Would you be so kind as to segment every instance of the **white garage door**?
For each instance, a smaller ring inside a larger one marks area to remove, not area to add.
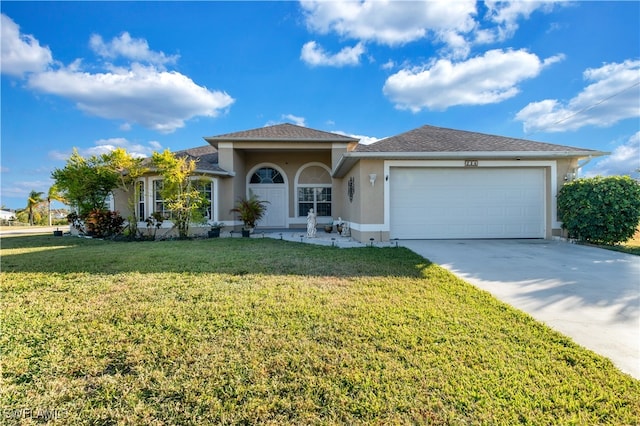
[[[545,238],[545,174],[542,168],[501,169],[467,168],[463,169],[429,168],[390,168],[390,238],[413,239],[516,238]]]

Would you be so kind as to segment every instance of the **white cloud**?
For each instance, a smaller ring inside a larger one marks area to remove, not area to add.
[[[2,73],[18,76],[21,76],[29,72],[37,72],[44,69],[53,62],[52,54],[48,47],[41,47],[38,40],[30,35],[21,34],[19,26],[10,18],[4,14],[0,14],[0,27],[1,31],[0,42],[0,60]]]
[[[90,46],[94,52],[103,57],[109,59],[113,59],[121,57],[137,62],[147,62],[151,64],[161,65],[175,63],[180,55],[172,55],[168,56],[162,52],[157,52],[150,50],[147,40],[136,38],[132,38],[128,32],[124,32],[118,37],[114,37],[110,42],[105,43],[100,35],[93,34],[90,39]]]
[[[269,120],[265,125],[265,127],[270,126],[286,123],[292,123],[299,126],[303,127],[307,127],[305,118],[291,114],[282,114],[279,120]]]
[[[387,62],[382,65],[381,64],[381,68],[385,70],[389,70],[393,69],[396,65],[394,61],[390,59]]]
[[[430,31],[437,34],[453,30],[460,32],[468,32],[475,26],[472,16],[476,13],[475,0],[447,2],[424,1],[418,2],[408,2],[365,0],[356,2],[324,1],[302,1],[301,5],[304,11],[307,25],[310,30],[324,34],[334,32],[343,37],[365,41],[372,41],[390,46],[401,45],[427,37]]]
[[[551,12],[556,4],[567,4],[567,2],[555,0],[527,1],[516,1],[486,0],[484,3],[488,10],[486,18],[498,26],[482,32],[479,41],[486,42],[503,41],[513,36],[518,28],[518,21],[521,19],[528,19],[533,12],[538,11],[546,13]]]
[[[161,151],[163,148],[159,141],[150,141],[149,144],[152,149],[152,151]]]
[[[597,162],[586,174],[587,177],[599,175],[607,176],[614,175],[628,175],[638,177],[640,166],[640,132],[638,132],[630,137],[628,141],[615,148],[610,155],[601,159],[597,160]]]
[[[470,54],[472,45],[503,41],[513,36],[517,29],[520,20],[529,18],[534,11],[550,12],[557,1],[498,1],[490,0],[485,3],[487,11],[485,16],[478,16],[477,2],[473,0],[439,1],[390,1],[374,0],[352,1],[333,1],[311,0],[301,2],[308,30],[322,34],[334,33],[343,38],[392,46],[402,45],[424,39],[444,45],[442,54],[455,59],[464,59]]]
[[[79,70],[77,63],[72,66],[31,75],[28,81],[28,87],[42,92],[61,96],[74,101],[79,109],[93,115],[108,119],[116,119],[123,120],[127,123],[135,123],[163,133],[169,133],[184,126],[186,120],[199,116],[215,117],[234,102],[234,98],[223,92],[209,90],[205,87],[195,84],[190,78],[175,71],[162,71],[152,66],[143,66],[135,63],[129,69],[113,69],[109,72],[93,74]]]
[[[360,144],[368,145],[378,141],[385,138],[378,138],[369,136],[352,134],[342,131],[334,131],[331,133],[334,133],[358,139]]]
[[[303,45],[301,53],[301,59],[306,63],[312,66],[332,66],[337,67],[357,65],[360,63],[360,57],[364,54],[365,50],[363,43],[359,43],[352,47],[345,47],[335,54],[329,54],[320,46],[314,41],[310,41]]]
[[[284,120],[291,121],[292,123],[297,125],[299,126],[306,127],[306,121],[304,117],[302,117],[296,116],[292,114],[286,114],[282,116],[283,121]]]
[[[416,113],[424,108],[432,110],[443,110],[456,105],[481,105],[501,102],[519,93],[518,84],[523,81],[537,76],[546,67],[564,58],[560,56],[555,56],[542,61],[536,55],[523,50],[489,50],[483,55],[459,62],[453,62],[447,59],[441,59],[423,68],[413,69],[404,69],[390,76],[384,85],[383,92],[399,109],[408,109]]]
[[[40,46],[38,41],[33,36],[20,34],[18,25],[2,13],[1,20],[2,72],[21,76],[28,72],[27,87],[49,94],[57,95],[72,100],[79,109],[91,115],[123,121],[121,130],[130,130],[133,123],[164,133],[169,133],[184,126],[186,121],[197,116],[214,117],[228,108],[235,100],[223,91],[213,91],[198,85],[188,77],[178,72],[165,70],[164,66],[176,62],[178,55],[169,55],[151,50],[146,40],[133,38],[126,32],[106,43],[100,35],[91,35],[90,46],[101,57],[109,59],[124,59],[130,63],[117,66],[106,62],[104,72],[89,72],[83,70],[83,59],[77,59],[65,67],[49,67],[53,62],[51,51]]]
[[[130,141],[125,138],[108,138],[95,141],[94,146],[86,148],[78,148],[79,154],[84,157],[95,156],[108,153],[118,148],[123,148],[134,157],[140,158],[149,157],[153,152],[162,150],[162,145],[157,141],[150,141],[146,144],[135,143]],[[54,150],[49,152],[49,157],[56,160],[66,161],[71,155],[72,151],[64,152]]]
[[[622,63],[614,63],[606,64],[599,68],[588,69],[583,73],[584,79],[590,83],[580,93],[565,104],[555,99],[548,99],[531,103],[516,114],[516,120],[523,122],[525,132],[558,132],[574,130],[587,126],[607,127],[625,119],[640,117],[640,60],[628,60]]]

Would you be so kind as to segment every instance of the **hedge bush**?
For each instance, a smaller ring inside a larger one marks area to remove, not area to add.
[[[593,243],[610,245],[626,241],[633,236],[640,222],[640,183],[627,176],[599,177],[577,179],[564,185],[558,193],[558,204],[559,218],[563,223],[563,228],[567,229],[570,238]]]

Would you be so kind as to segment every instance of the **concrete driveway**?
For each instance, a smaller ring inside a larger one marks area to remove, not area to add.
[[[554,329],[573,339],[577,343],[597,353],[607,357],[622,371],[640,380],[640,257],[597,248],[545,240],[402,240],[401,245],[442,266],[468,282],[491,293],[497,298],[525,312]]]

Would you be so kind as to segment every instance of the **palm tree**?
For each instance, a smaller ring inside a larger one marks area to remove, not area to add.
[[[54,201],[59,201],[63,203],[67,202],[66,198],[60,193],[56,185],[54,183],[49,189],[47,198],[48,210],[49,221],[48,222],[50,227],[52,225],[51,202]]]
[[[39,192],[32,190],[29,195],[26,209],[28,210],[29,223],[32,227],[34,223],[33,216],[33,209],[42,204],[45,200],[42,198],[44,193],[43,192]]]

